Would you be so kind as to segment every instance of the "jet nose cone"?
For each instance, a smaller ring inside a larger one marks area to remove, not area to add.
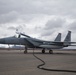
[[[0,44],[5,44],[5,39],[0,39]]]

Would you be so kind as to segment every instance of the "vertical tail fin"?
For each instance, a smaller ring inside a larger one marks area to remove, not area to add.
[[[71,31],[68,31],[68,33],[64,41],[65,42],[71,42]]]
[[[71,31],[68,31],[68,33],[64,41],[64,45],[68,45],[67,46],[71,44]]]
[[[55,39],[54,41],[61,41],[61,33],[59,33]]]

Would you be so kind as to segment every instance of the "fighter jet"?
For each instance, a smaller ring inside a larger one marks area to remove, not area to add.
[[[42,53],[45,53],[46,48],[48,51],[49,49],[49,53],[52,54],[53,52],[52,48],[53,49],[62,49],[60,48],[71,46],[72,43],[76,43],[76,42],[71,42],[71,31],[68,31],[68,33],[64,41],[62,43],[61,38],[61,33],[59,33],[54,41],[47,41],[34,38],[31,37],[25,34],[21,33],[16,33],[19,34],[18,38],[16,37],[11,37],[1,38],[0,40],[0,44],[11,44],[12,46],[12,44],[16,45],[14,44],[19,45],[24,45],[25,47],[25,51],[24,52],[26,55],[28,48],[36,48],[34,49],[38,48],[42,48]],[[21,37],[21,36],[25,36],[26,37]]]

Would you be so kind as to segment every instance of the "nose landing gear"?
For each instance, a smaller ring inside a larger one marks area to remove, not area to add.
[[[27,47],[25,47],[24,55],[25,54],[27,53]]]

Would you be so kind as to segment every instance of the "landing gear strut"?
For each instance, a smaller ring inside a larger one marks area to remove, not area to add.
[[[25,47],[24,55],[25,54],[27,53],[27,47]]]
[[[45,49],[44,50],[43,48],[42,53],[45,53]]]
[[[52,54],[53,54],[53,50],[49,50],[49,53]]]

